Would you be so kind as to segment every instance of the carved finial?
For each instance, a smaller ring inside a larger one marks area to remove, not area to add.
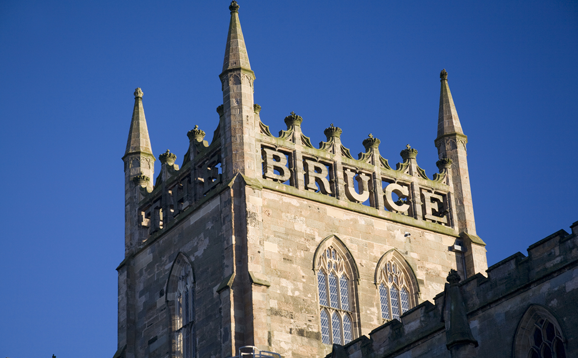
[[[335,137],[340,138],[340,137],[342,133],[342,129],[338,127],[335,127],[333,123],[331,123],[330,127],[329,127],[324,130],[324,134],[326,135],[328,142],[331,138]]]
[[[203,131],[199,129],[198,125],[195,125],[194,129],[188,131],[187,135],[190,141],[196,140],[194,141],[200,142],[203,140],[206,133]]]
[[[159,156],[159,158],[162,164],[164,164],[173,165],[176,159],[176,155],[174,153],[170,153],[170,150],[167,149],[167,151]]]
[[[135,98],[142,98],[143,96],[143,90],[142,92],[141,88],[136,88],[134,94]]]
[[[376,138],[370,133],[368,136],[368,138],[364,140],[363,141],[362,143],[366,150],[367,151],[371,150],[369,149],[371,148],[376,149],[379,147],[380,141],[380,140]]]
[[[257,104],[254,104],[254,113],[259,114],[261,110],[261,106]]]
[[[447,277],[447,282],[453,285],[454,284],[456,284],[460,282],[461,278],[457,271],[452,269],[451,269]]]
[[[404,161],[410,159],[415,159],[418,153],[418,151],[410,146],[408,143],[406,146],[406,149],[402,150],[400,153],[401,156]]]
[[[285,117],[284,121],[289,129],[291,126],[301,125],[303,119],[302,117],[295,114],[296,113],[292,111],[290,115],[286,117]]]
[[[231,12],[232,13],[238,12],[239,7],[240,7],[237,3],[236,1],[232,1],[229,7],[229,9]]]
[[[441,81],[442,80],[447,80],[448,74],[446,70],[444,69],[443,69],[440,74]]]
[[[144,186],[145,185],[150,181],[150,178],[145,175],[141,172],[136,176],[132,178],[133,183],[136,185]]]
[[[442,158],[436,162],[436,166],[438,167],[440,173],[444,172],[443,171],[448,169],[451,168],[452,162],[452,160],[448,158]]]

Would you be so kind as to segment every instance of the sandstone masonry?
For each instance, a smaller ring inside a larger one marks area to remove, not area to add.
[[[232,357],[245,345],[286,357],[323,357],[330,353],[358,357],[361,351],[381,357],[388,348],[377,348],[382,336],[395,341],[396,347],[432,333],[431,342],[445,341],[439,293],[445,290],[448,271],[462,283],[451,285],[453,294],[465,297],[468,323],[475,319],[476,285],[483,281],[494,282],[496,269],[489,269],[490,279],[482,277],[487,268],[485,244],[476,233],[466,154],[466,141],[449,88],[446,70],[442,71],[438,131],[435,143],[439,153],[438,172],[429,177],[417,162],[417,150],[408,146],[400,152],[401,161],[393,166],[379,153],[380,140],[370,135],[363,142],[365,151],[354,158],[341,141],[342,130],[333,124],[324,131],[328,140],[315,147],[301,129],[303,118],[293,112],[284,119],[287,129],[274,136],[260,117],[261,107],[253,102],[254,77],[240,24],[237,2],[233,1],[221,81],[224,101],[217,109],[218,120],[211,144],[204,140],[205,132],[197,126],[188,132],[189,148],[180,166],[176,164],[177,156],[169,151],[159,155],[160,175],[153,179],[155,162],[144,113],[142,89],[136,89],[134,110],[125,155],[125,258],[119,266],[118,350],[114,357]],[[389,333],[400,321],[407,333]],[[440,355],[450,351],[441,343]],[[406,320],[420,321],[407,328]]]

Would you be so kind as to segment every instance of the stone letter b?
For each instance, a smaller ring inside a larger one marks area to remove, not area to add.
[[[284,153],[273,150],[266,148],[262,148],[263,152],[264,166],[264,177],[282,182],[284,182],[290,179],[291,175],[289,168],[287,168],[287,159]],[[278,174],[274,173],[276,169],[280,173]]]

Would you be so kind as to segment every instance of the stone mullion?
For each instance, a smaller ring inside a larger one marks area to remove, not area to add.
[[[150,218],[147,226],[142,225],[146,219],[147,211],[143,211],[141,215],[141,213],[140,207],[137,212],[137,229],[136,242],[138,243],[143,242],[148,239],[150,228]]]
[[[295,145],[295,149],[292,154],[292,160],[291,167],[293,182],[292,184],[298,189],[305,190],[305,183],[303,165],[303,147],[301,143],[301,137],[302,133],[300,125],[295,125],[293,129],[293,142]]]
[[[161,200],[160,205],[163,215],[163,227],[166,227],[171,218],[170,219],[169,211],[170,213],[169,206],[170,196],[168,193],[168,189],[166,186],[164,181],[163,180],[162,189]]]
[[[374,148],[372,155],[372,159],[374,167],[374,170],[372,174],[372,193],[371,193],[373,200],[370,201],[370,204],[374,207],[379,210],[384,210],[384,203],[382,183],[381,175],[380,162],[380,157],[379,148]]]
[[[419,220],[423,220],[422,205],[421,196],[419,184],[417,182],[417,178],[413,177],[411,185],[412,201],[411,206],[412,204],[412,213],[414,218]]]
[[[412,179],[411,180],[410,191],[411,189],[411,202],[412,214],[414,218],[419,220],[423,220],[422,205],[421,197],[420,188],[418,181],[418,166],[416,161],[416,157],[418,153],[416,149],[412,148],[408,145],[406,149],[402,150],[400,154],[405,162],[409,162],[409,173]]]
[[[191,206],[192,202],[192,198],[190,194],[190,186],[191,188],[190,181],[191,175],[186,175],[181,182],[182,188],[182,205],[183,206],[179,207],[179,212],[183,211],[187,207]]]
[[[457,224],[457,214],[453,183],[452,178],[452,171],[451,166],[446,169],[446,176],[445,180],[447,185],[450,187],[450,191],[447,194],[446,198],[448,205],[449,203],[448,214],[450,221],[449,226],[457,230],[458,229]]]
[[[334,177],[333,177],[335,189],[335,195],[337,199],[342,200],[346,200],[345,187],[344,170],[342,162],[341,147],[341,142],[340,137],[335,136],[337,137],[333,137],[334,143],[333,142],[334,164]]]
[[[198,167],[192,165],[191,170],[190,183],[189,190],[188,188],[191,198],[191,206],[199,200],[198,191],[199,183],[198,179],[199,171]]]
[[[152,203],[151,208],[150,227],[149,234],[152,234],[156,232],[160,229],[160,205],[159,201],[156,200]]]
[[[324,149],[334,155],[330,181],[331,180],[332,185],[331,186],[335,196],[339,200],[347,200],[346,187],[346,183],[344,175],[344,168],[342,162],[342,157],[341,148],[342,146],[340,137],[342,133],[342,129],[331,124],[330,128],[325,128],[324,133],[327,139],[327,143],[322,143]]]
[[[303,167],[303,158],[301,148],[301,146],[297,147],[297,145],[295,150],[292,154],[293,158],[292,168],[291,169],[295,187],[300,190],[305,190],[304,172]]]

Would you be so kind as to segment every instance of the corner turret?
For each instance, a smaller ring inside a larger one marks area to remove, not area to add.
[[[463,132],[462,128],[448,83],[448,74],[444,68],[440,74],[441,88],[438,121],[437,137],[435,142],[440,160],[451,159],[451,183],[453,187],[457,218],[457,229],[466,249],[465,256],[467,277],[479,272],[484,272],[487,268],[487,264],[485,252],[485,243],[477,236],[476,231],[469,175],[467,159],[467,137]]]
[[[220,78],[222,83],[223,97],[223,114],[224,124],[221,128],[222,148],[222,155],[223,173],[226,179],[231,178],[238,173],[251,177],[260,177],[261,172],[260,168],[261,164],[255,149],[255,137],[258,127],[255,114],[253,92],[254,92],[253,83],[256,77],[251,69],[238,14],[239,6],[236,1],[232,1],[230,6],[231,16],[226,46],[223,68]]]
[[[140,87],[134,91],[135,101],[126,149],[123,159],[124,163],[125,181],[125,255],[129,253],[132,247],[136,244],[137,236],[136,228],[138,227],[138,216],[137,209],[138,203],[141,199],[140,187],[151,192],[153,188],[154,168],[155,158],[153,154],[142,101],[143,93]]]

